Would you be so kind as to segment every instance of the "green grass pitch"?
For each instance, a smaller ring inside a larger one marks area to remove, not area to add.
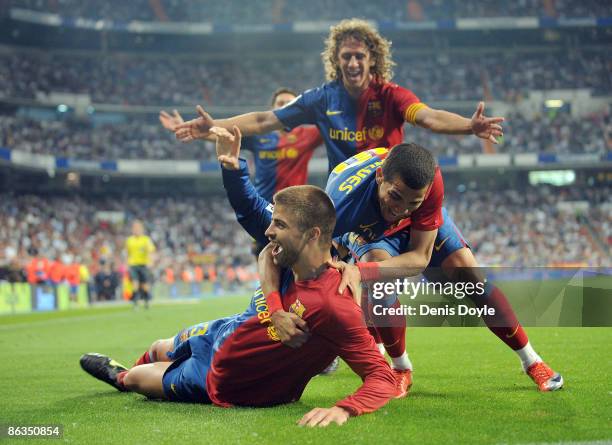
[[[0,317],[0,345],[4,358],[0,365],[3,390],[0,399],[0,424],[62,424],[64,428],[63,442],[78,444],[118,444],[197,443],[224,444],[349,443],[353,444],[412,443],[551,443],[581,441],[612,441],[612,388],[610,384],[612,328],[528,328],[532,344],[554,368],[564,375],[567,388],[555,393],[540,393],[522,372],[515,356],[485,328],[409,328],[407,334],[409,352],[415,366],[414,385],[408,398],[391,402],[378,412],[352,419],[345,426],[311,430],[293,425],[304,413],[316,406],[328,407],[358,387],[360,381],[345,364],[333,376],[313,378],[300,401],[295,404],[265,409],[225,409],[204,405],[150,401],[139,395],[121,393],[85,374],[77,364],[81,353],[102,352],[129,366],[156,339],[172,336],[182,327],[242,310],[248,303],[247,297],[234,297],[193,304],[158,305],[147,311],[122,307]],[[23,439],[0,439],[2,443],[24,443]]]

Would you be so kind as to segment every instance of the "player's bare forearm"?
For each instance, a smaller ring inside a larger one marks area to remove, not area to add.
[[[378,280],[384,281],[419,275],[427,266],[429,262],[429,256],[422,252],[418,251],[409,251],[402,254],[380,262],[378,262],[379,274]]]
[[[367,282],[374,280],[384,281],[418,275],[426,268],[430,261],[434,245],[438,230],[424,231],[423,230],[411,229],[410,242],[407,251],[399,255],[374,263],[363,263],[359,265],[362,280]]]
[[[282,129],[283,125],[281,122],[272,111],[265,111],[263,112],[252,112],[225,119],[220,119],[214,120],[214,125],[228,129],[230,129],[234,126],[237,126],[241,131],[244,136],[263,134]]]
[[[501,125],[504,120],[504,117],[485,117],[484,112],[485,106],[484,102],[479,102],[475,112],[470,119],[461,116],[457,114],[442,110],[437,110],[426,107],[421,108],[417,113],[415,117],[416,124],[437,133],[452,134],[471,134],[495,144],[499,143],[498,139],[503,135],[503,129]]]
[[[416,120],[416,124],[433,132],[444,134],[455,134],[466,135],[473,134],[471,123],[471,120],[457,114],[443,110],[439,110],[428,108],[417,111]]]

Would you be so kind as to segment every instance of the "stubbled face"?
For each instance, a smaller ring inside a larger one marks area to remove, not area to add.
[[[292,101],[297,97],[292,94],[288,93],[282,93],[280,94],[279,94],[275,97],[273,105],[273,109],[278,109],[283,107]]]
[[[306,233],[299,230],[294,218],[289,211],[285,209],[281,206],[275,205],[270,226],[269,226],[264,235],[270,240],[274,264],[284,268],[290,268],[296,263],[307,242]]]
[[[395,223],[407,217],[421,206],[425,198],[429,186],[416,190],[409,188],[398,176],[389,180],[383,176],[381,167],[376,171],[376,180],[378,184],[378,195],[381,212],[384,220],[390,224]]]
[[[355,38],[349,37],[343,41],[338,50],[338,62],[342,76],[343,83],[346,89],[354,92],[363,91],[368,87],[371,78],[370,68],[374,66],[374,61],[372,58],[369,50],[364,43],[357,40]]]

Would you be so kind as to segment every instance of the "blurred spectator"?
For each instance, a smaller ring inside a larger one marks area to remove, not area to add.
[[[117,290],[119,286],[119,277],[117,272],[113,271],[110,263],[101,259],[100,264],[101,270],[95,275],[94,282],[95,292],[97,301],[106,301],[115,300],[117,295]]]

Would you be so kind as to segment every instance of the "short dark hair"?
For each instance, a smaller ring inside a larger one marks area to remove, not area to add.
[[[298,95],[295,91],[287,87],[280,87],[275,90],[271,98],[271,105],[274,105],[274,103],[277,97],[281,94],[290,94],[294,96],[295,97],[299,96]]]
[[[405,185],[414,190],[418,190],[430,185],[434,178],[436,166],[436,162],[434,157],[430,151],[414,143],[403,143],[395,146],[391,149],[383,164],[382,169],[383,176],[388,180],[392,180],[398,176],[403,181]]]
[[[336,215],[334,206],[331,200],[324,190],[318,187],[310,185],[302,185],[288,187],[278,192],[273,196],[274,205],[288,208],[295,217],[299,230],[304,232],[318,226],[321,231],[321,235],[320,244],[330,244],[336,221]]]

